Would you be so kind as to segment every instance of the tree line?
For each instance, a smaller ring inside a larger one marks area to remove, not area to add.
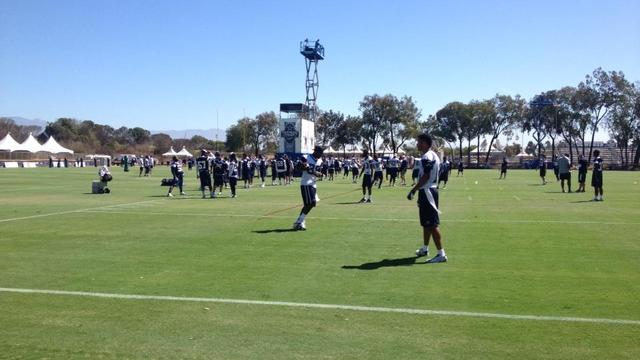
[[[486,154],[476,153],[476,164],[488,163],[490,156],[490,150],[500,136],[506,136],[507,142],[521,132],[529,134],[533,139],[524,150],[531,154],[540,154],[547,149],[549,141],[554,154],[557,141],[568,147],[572,158],[576,153],[590,156],[596,131],[606,130],[619,149],[623,166],[638,166],[640,155],[640,82],[632,83],[619,71],[605,71],[598,67],[577,85],[541,92],[528,101],[519,95],[514,96],[499,94],[490,99],[448,103],[434,114],[422,119],[422,113],[411,96],[399,98],[391,94],[365,96],[359,104],[359,114],[354,116],[331,110],[322,111],[316,122],[316,144],[344,151],[349,145],[357,144],[373,153],[384,147],[395,153],[402,147],[409,152],[416,152],[412,139],[422,132],[428,132],[434,135],[442,146],[447,146],[452,156],[461,157],[466,154],[467,163],[471,162],[472,149],[486,147]],[[183,146],[192,151],[202,148],[258,154],[263,153],[272,154],[278,150],[278,117],[272,110],[253,117],[243,117],[227,129],[225,142],[215,142],[198,135],[188,139],[173,139],[167,134],[153,134],[140,127],[115,129],[109,126],[68,118],[61,118],[47,125],[39,140],[44,141],[49,136],[53,136],[62,144],[80,153],[102,153],[113,154],[126,153],[159,155],[173,146],[177,151]],[[0,118],[0,138],[10,131],[20,142],[33,129],[15,124],[10,118]],[[522,150],[519,143],[506,147],[507,154],[515,154]],[[635,148],[635,159],[629,159],[629,148]]]

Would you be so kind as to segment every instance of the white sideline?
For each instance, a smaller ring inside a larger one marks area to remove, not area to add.
[[[135,205],[146,203],[160,201],[156,199],[154,200],[149,200],[130,203],[116,204],[98,207],[82,209],[71,210],[59,212],[50,213],[34,215],[22,217],[13,218],[5,219],[0,219],[0,223],[8,222],[12,221],[25,220],[37,218],[75,213],[88,212],[94,210],[107,209],[115,207]]]
[[[267,301],[217,298],[187,297],[122,294],[70,291],[14,288],[0,288],[0,292],[13,293],[59,295],[116,299],[197,302],[252,305],[260,305],[323,309],[346,310],[353,311],[428,315],[449,316],[490,318],[516,320],[545,321],[571,322],[605,324],[630,325],[640,326],[640,320],[632,320],[597,318],[566,317],[558,316],[520,315],[493,313],[435,310],[403,308],[377,307],[331,304],[305,303],[274,301]]]
[[[208,217],[221,217],[268,218],[282,218],[286,219],[291,218],[291,215],[270,215],[248,214],[210,213],[187,213],[165,212],[143,212],[111,210],[89,209],[79,210],[77,212],[111,214],[129,214],[153,216],[169,216]],[[640,223],[628,222],[612,222],[590,221],[574,221],[552,220],[500,220],[480,219],[476,220],[470,219],[441,219],[441,222],[456,223],[512,223],[525,224],[529,223],[566,224],[591,225],[640,225]],[[367,218],[345,217],[336,217],[310,216],[306,219],[327,220],[364,221],[418,222],[420,220],[413,218]]]

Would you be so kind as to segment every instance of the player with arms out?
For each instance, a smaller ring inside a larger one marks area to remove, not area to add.
[[[418,192],[418,202],[420,223],[423,229],[423,246],[416,251],[416,257],[428,256],[430,238],[433,237],[438,252],[436,256],[426,261],[428,263],[435,263],[446,262],[448,259],[442,245],[441,234],[439,228],[438,191],[437,189],[440,161],[436,153],[430,149],[432,144],[432,139],[430,135],[426,134],[420,134],[417,138],[417,149],[424,154],[416,164],[420,170],[418,183],[412,188],[407,196],[407,200],[412,200],[416,192]]]
[[[306,230],[305,219],[306,216],[316,204],[317,200],[316,187],[317,177],[321,177],[323,175],[319,172],[322,162],[321,157],[323,152],[323,148],[319,146],[315,146],[313,154],[301,159],[297,166],[298,166],[302,173],[300,184],[301,184],[301,192],[303,203],[303,208],[302,208],[298,218],[293,225],[293,230]]]

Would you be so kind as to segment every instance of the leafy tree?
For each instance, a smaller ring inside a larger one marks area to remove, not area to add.
[[[489,123],[491,139],[489,143],[488,151],[485,159],[485,163],[488,163],[490,154],[489,150],[501,134],[511,131],[515,125],[521,122],[523,117],[525,106],[525,100],[518,95],[514,97],[507,95],[501,95],[497,94],[491,101],[495,112],[495,116],[489,117]]]
[[[361,140],[360,130],[362,126],[362,118],[355,116],[347,116],[344,121],[338,124],[336,130],[336,135],[331,144],[336,150],[343,149],[343,156],[346,157],[346,146],[351,144],[355,144]]]
[[[468,106],[460,102],[451,102],[445,106],[436,113],[436,117],[438,124],[437,130],[434,132],[446,140],[453,142],[457,141],[459,145],[459,156],[462,157],[463,151],[463,143],[466,127],[470,126],[472,119],[472,114]]]
[[[322,112],[316,121],[315,126],[316,143],[321,146],[325,146],[331,143],[336,136],[338,127],[344,121],[345,117],[342,113],[330,110],[327,112]]]
[[[135,127],[128,130],[131,138],[135,144],[144,144],[144,143],[149,141],[150,139],[150,133],[149,131],[139,127]]]
[[[256,157],[261,150],[262,151],[266,149],[268,143],[274,143],[277,141],[278,127],[278,119],[276,115],[273,111],[268,112],[264,112],[256,116],[254,123],[254,130],[256,135],[257,143],[254,143],[254,149]]]
[[[369,150],[371,154],[375,155],[378,148],[378,144],[381,140],[382,135],[388,131],[387,127],[390,120],[388,118],[396,115],[395,98],[391,95],[380,96],[376,94],[365,96],[360,103],[360,110],[362,114],[361,118],[362,120],[361,136],[366,146]]]
[[[407,140],[417,137],[420,131],[420,127],[419,120],[421,116],[421,112],[411,97],[405,95],[402,99],[395,99],[395,104],[396,108],[387,119],[387,139],[393,153],[396,154],[400,148],[404,145]]]
[[[481,150],[480,138],[485,135],[491,133],[491,124],[496,121],[497,114],[495,110],[494,103],[490,100],[486,100],[482,101],[473,101],[469,104],[472,114],[472,122],[469,128],[468,139],[472,137],[477,139],[477,144],[476,161],[479,166],[480,163],[480,148]],[[487,157],[485,163],[488,162],[490,151],[490,147],[487,150]],[[487,145],[485,140],[485,146]]]
[[[155,149],[163,153],[169,150],[173,143],[173,142],[172,138],[168,135],[163,133],[157,133],[159,134],[154,134],[150,136],[150,139]],[[179,152],[180,149],[175,150]]]
[[[585,77],[585,81],[581,82],[578,86],[578,96],[581,110],[589,115],[589,128],[591,131],[591,142],[589,152],[589,161],[591,161],[591,156],[595,134],[598,130],[601,122],[609,115],[615,104],[621,101],[627,82],[622,72],[612,71],[608,73],[597,67],[592,74]]]

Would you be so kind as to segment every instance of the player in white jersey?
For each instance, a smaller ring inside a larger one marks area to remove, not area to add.
[[[316,187],[317,177],[321,177],[322,175],[319,170],[322,163],[321,157],[323,152],[323,148],[319,146],[315,146],[313,154],[303,157],[297,165],[302,172],[300,183],[301,185],[301,193],[303,201],[303,207],[297,219],[294,223],[293,228],[295,230],[306,230],[305,218],[312,208],[316,206],[318,199],[316,192]]]
[[[432,263],[447,262],[447,257],[445,251],[442,245],[441,234],[439,228],[438,192],[437,187],[440,161],[436,153],[430,149],[432,144],[432,138],[427,134],[420,134],[417,138],[417,147],[423,154],[420,160],[415,166],[419,166],[419,179],[417,184],[412,188],[407,196],[408,200],[412,200],[416,192],[419,191],[418,202],[420,221],[423,231],[423,241],[424,245],[416,251],[416,255],[419,257],[428,255],[428,247],[430,239],[433,235],[434,242],[439,253],[434,257],[428,260],[427,263]]]
[[[372,178],[374,169],[373,168],[373,159],[369,155],[368,150],[364,149],[362,155],[362,172],[359,177],[363,177],[362,186],[363,198],[359,201],[362,203],[371,203],[373,180]]]
[[[231,191],[231,197],[235,199],[237,195],[236,192],[236,188],[239,176],[239,165],[235,153],[229,153],[229,161],[227,169],[228,173],[229,184]]]

